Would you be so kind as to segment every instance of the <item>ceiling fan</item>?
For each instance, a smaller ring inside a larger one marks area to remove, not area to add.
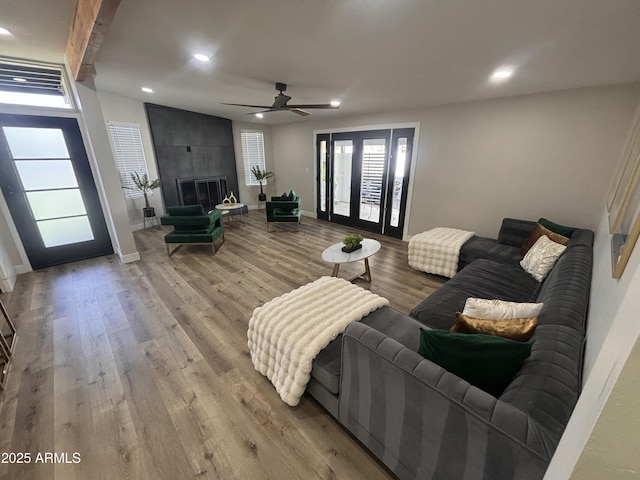
[[[271,106],[259,105],[254,105],[231,103],[221,103],[225,105],[237,106],[266,109],[262,111],[249,113],[250,116],[259,113],[263,113],[279,111],[290,111],[301,116],[308,116],[312,114],[304,109],[338,109],[340,104],[336,101],[326,104],[307,104],[289,105],[288,103],[291,97],[282,93],[287,90],[287,85],[279,82],[275,84],[275,89],[279,92]]]

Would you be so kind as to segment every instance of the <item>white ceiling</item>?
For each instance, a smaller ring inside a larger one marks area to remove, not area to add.
[[[640,81],[640,0],[190,0],[123,0],[96,59],[96,84],[99,89],[146,101],[241,120],[270,124],[306,120],[289,112],[268,113],[262,121],[247,115],[252,109],[219,105],[224,102],[271,105],[275,93],[274,82],[288,83],[292,103],[325,103],[337,98],[343,102],[339,111],[313,111],[313,118],[336,118],[340,116],[403,110],[435,105],[571,88]],[[73,13],[73,0],[0,1],[0,23],[16,35],[12,41],[0,37],[0,54],[62,61]],[[513,78],[497,86],[487,81],[493,69],[506,64],[517,68]],[[204,65],[190,57],[195,51],[211,55],[212,61]],[[140,92],[142,85],[154,88],[154,95]]]

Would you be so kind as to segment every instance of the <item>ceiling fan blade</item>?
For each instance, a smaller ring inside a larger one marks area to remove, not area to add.
[[[330,104],[300,104],[296,105],[288,105],[286,106],[290,108],[311,109],[337,109],[340,107],[338,106],[334,106]]]
[[[311,113],[309,112],[307,112],[298,108],[288,108],[288,110],[301,116],[305,117],[311,115]]]
[[[263,110],[256,112],[252,112],[246,114],[248,115],[255,115],[259,113],[267,113],[277,111],[283,111],[280,109],[272,109],[268,107],[261,107],[263,108],[267,108],[267,110]]]
[[[273,108],[271,106],[257,105],[240,104],[234,103],[220,103],[223,105],[238,106],[256,108],[260,108],[269,109]]]

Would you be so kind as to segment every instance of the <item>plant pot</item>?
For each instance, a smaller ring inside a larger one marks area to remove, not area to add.
[[[346,253],[350,253],[357,250],[362,248],[362,244],[360,243],[358,244],[351,244],[343,246],[341,250]]]
[[[147,207],[143,208],[143,213],[144,217],[148,218],[151,217],[155,217],[155,211],[154,207],[150,207],[146,208]]]
[[[267,197],[266,194],[262,193],[258,194],[258,196],[259,202],[265,202]]]

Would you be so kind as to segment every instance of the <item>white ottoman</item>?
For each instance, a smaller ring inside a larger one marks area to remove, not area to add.
[[[410,266],[416,270],[452,278],[457,272],[460,249],[465,242],[476,234],[470,231],[444,227],[438,227],[413,236],[409,242],[408,253],[408,261]]]

